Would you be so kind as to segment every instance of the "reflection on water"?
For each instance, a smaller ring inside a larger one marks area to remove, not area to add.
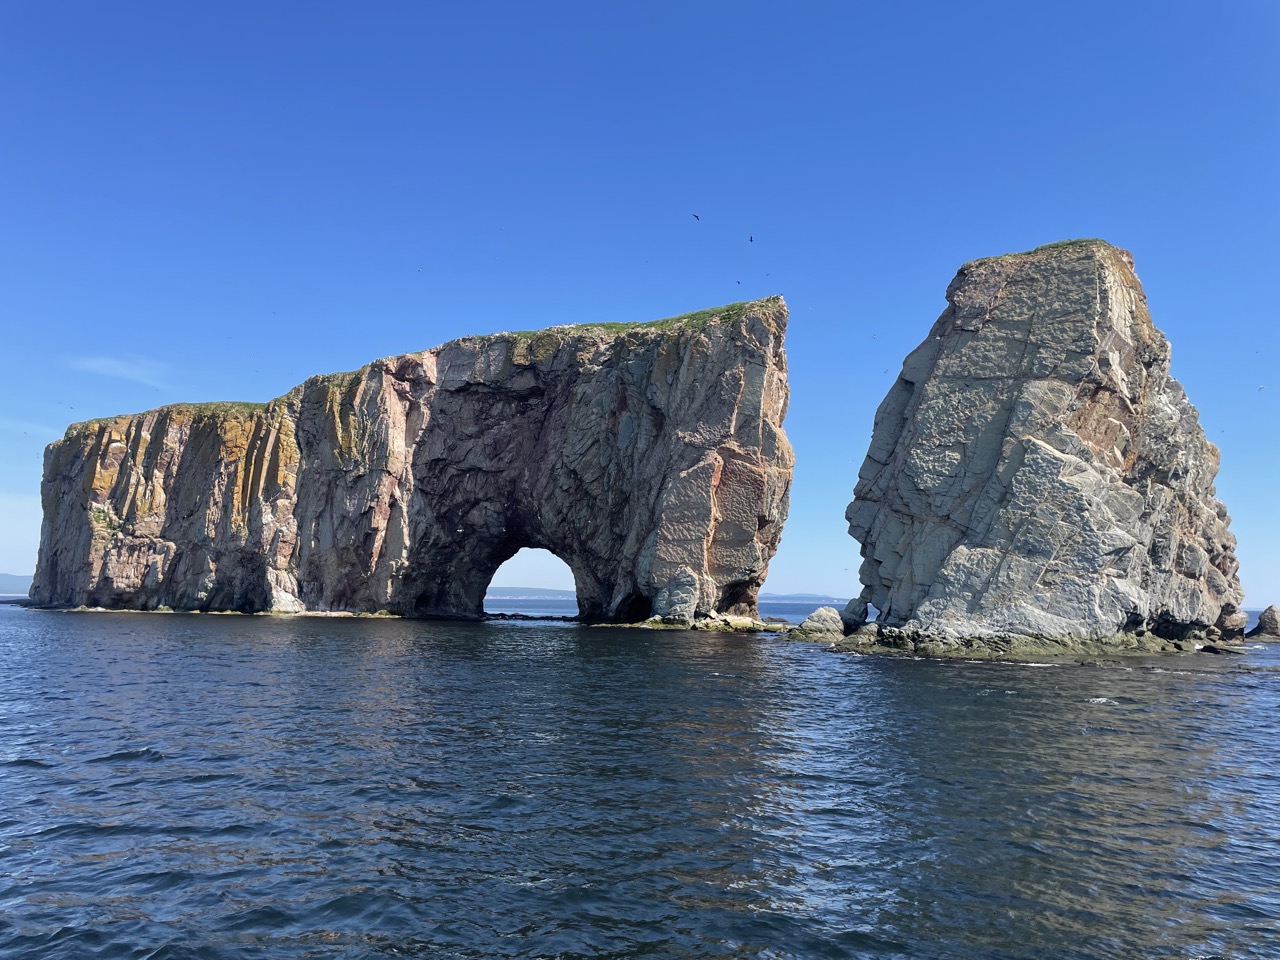
[[[781,640],[520,623],[446,624],[344,619],[45,614],[0,608],[0,955],[7,957],[551,957],[1276,957],[1280,913],[1280,766],[1275,761],[1280,651],[1257,649],[1245,665],[1192,658],[1103,668],[916,662],[836,656]]]

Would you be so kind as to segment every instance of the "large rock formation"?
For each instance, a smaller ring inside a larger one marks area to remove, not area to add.
[[[1101,640],[1121,634],[1181,639],[1197,633],[1236,635],[1245,624],[1229,517],[1213,491],[1219,452],[1205,437],[1194,408],[1169,372],[1170,345],[1152,323],[1130,254],[1097,240],[1064,243],[965,264],[946,292],[949,304],[923,343],[911,353],[875,417],[873,436],[847,515],[851,535],[861,541],[863,592],[845,611],[849,628],[858,628],[874,605],[880,625],[943,639],[1025,636]]]
[[[580,616],[592,620],[635,621],[655,614],[687,620],[713,613],[755,615],[757,592],[778,543],[787,510],[793,455],[781,427],[789,396],[783,340],[788,311],[779,297],[649,324],[570,327],[460,339],[423,353],[380,360],[354,373],[315,377],[268,405],[188,404],[74,425],[45,452],[42,540],[32,599],[43,605],[255,611],[387,611],[417,616],[479,617],[488,583],[498,567],[522,547],[546,548],[566,562],[575,576]]]

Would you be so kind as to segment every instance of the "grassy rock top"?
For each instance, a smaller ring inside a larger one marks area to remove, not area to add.
[[[173,418],[192,421],[204,418],[235,419],[247,419],[259,414],[267,408],[268,404],[264,402],[232,401],[213,401],[198,403],[175,403],[156,408],[155,412]],[[71,438],[106,427],[117,425],[123,426],[136,419],[139,414],[120,414],[112,416],[91,419],[70,424],[65,431],[64,438]]]
[[[634,332],[663,332],[680,328],[700,330],[713,321],[734,322],[742,318],[753,308],[773,309],[782,305],[782,296],[775,295],[754,301],[738,302],[651,321],[589,323],[557,325],[535,330],[507,331],[494,334],[474,335],[457,339],[449,343],[462,343],[499,338],[526,339],[545,334],[600,336],[614,336]]]
[[[755,307],[772,310],[784,305],[782,297],[776,295],[753,301],[738,302],[652,321],[591,323],[553,326],[544,329],[468,336],[448,341],[435,350],[453,345],[468,346],[482,345],[501,339],[524,341],[541,335],[609,337],[635,332],[665,332],[677,329],[700,330],[713,322],[735,323]],[[382,361],[376,360],[353,371],[315,375],[282,396],[266,402],[222,401],[195,403],[180,402],[155,408],[154,413],[192,420],[203,417],[248,418],[261,413],[271,404],[296,395],[308,385],[322,386],[340,393],[347,390],[366,374],[372,365]],[[73,423],[67,429],[63,437],[70,438],[116,423],[133,420],[138,414],[121,414]]]
[[[973,266],[1017,258],[1042,256],[1065,252],[1075,248],[1083,249],[1094,248],[1102,248],[1120,252],[1119,248],[1100,238],[1079,238],[1059,241],[1041,245],[1029,250],[1013,252],[972,260],[962,266],[960,271]]]

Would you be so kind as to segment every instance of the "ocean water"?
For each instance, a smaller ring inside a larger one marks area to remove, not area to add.
[[[780,639],[514,621],[466,624],[361,619],[46,613],[0,606],[0,958],[730,957],[811,958],[1277,958],[1280,945],[1280,647],[1255,645],[1245,657],[1199,656],[1087,666],[1032,666],[851,657]]]
[[[576,601],[558,598],[486,598],[485,611],[491,614],[508,614],[517,613],[529,616],[574,617],[577,613]],[[817,608],[826,605],[833,605],[841,609],[846,601],[836,603],[824,600],[802,601],[787,600],[783,601],[764,599],[759,604],[760,616],[779,619],[792,623],[800,623]]]

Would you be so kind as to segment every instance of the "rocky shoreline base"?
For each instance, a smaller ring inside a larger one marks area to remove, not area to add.
[[[1274,605],[1262,612],[1257,626],[1246,634],[1225,636],[1213,626],[1180,639],[1167,639],[1146,631],[1116,634],[1105,638],[1059,637],[1008,634],[961,638],[943,637],[922,630],[868,623],[848,633],[842,612],[833,607],[821,607],[787,634],[788,639],[829,644],[834,651],[846,653],[904,655],[918,657],[1004,660],[1091,656],[1142,656],[1196,653],[1219,654],[1242,654],[1246,652],[1245,640],[1280,643],[1280,618]]]
[[[670,617],[654,617],[635,623],[590,622],[566,615],[510,613],[486,613],[475,622],[557,622],[584,626],[657,630],[686,630],[781,635],[792,641],[826,644],[833,652],[939,659],[946,658],[973,660],[1050,660],[1060,658],[1177,655],[1195,653],[1227,655],[1247,653],[1244,641],[1280,642],[1280,612],[1273,604],[1261,613],[1257,624],[1249,633],[1226,637],[1212,627],[1183,639],[1166,639],[1149,632],[1120,633],[1106,638],[1059,637],[1024,635],[1001,635],[959,638],[943,637],[920,630],[868,623],[847,634],[843,613],[832,606],[820,607],[798,625],[775,618],[760,619],[730,615],[713,615],[689,621]],[[200,613],[163,608],[150,611],[125,610],[96,607],[54,607],[39,605],[27,598],[4,598],[0,604],[59,612],[88,613]],[[334,611],[240,614],[235,612],[209,611],[214,615],[238,615],[279,617],[400,618],[399,614]]]

